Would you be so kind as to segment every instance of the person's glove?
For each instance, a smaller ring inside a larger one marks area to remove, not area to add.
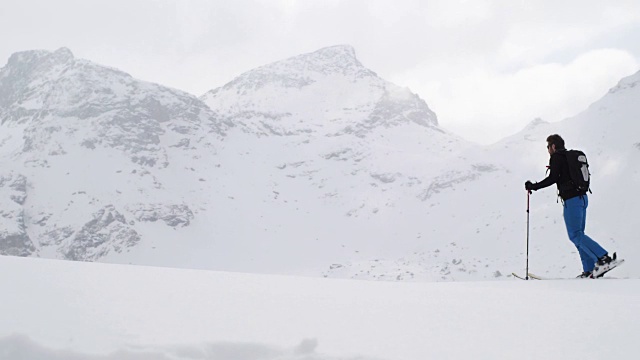
[[[534,188],[534,184],[530,181],[526,181],[525,184],[525,189],[528,191],[537,190]]]

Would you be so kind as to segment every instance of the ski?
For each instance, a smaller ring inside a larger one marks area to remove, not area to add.
[[[532,273],[528,273],[529,280],[534,280],[538,281],[543,280],[580,280],[577,278],[556,278],[541,276]],[[517,278],[522,280],[526,280],[525,278],[517,274],[513,273],[512,274]]]
[[[518,279],[525,280],[527,280],[523,277],[522,277],[514,272],[512,272],[512,276]]]
[[[556,278],[541,276],[532,273],[528,273],[529,279],[540,280],[582,280],[579,278]],[[594,279],[602,279],[605,274],[621,265],[624,261],[624,259],[620,259],[610,263],[610,268],[598,276],[598,277]],[[521,280],[526,280],[526,278],[515,273],[511,274]],[[589,279],[593,279],[595,278],[587,278]],[[606,279],[608,278],[603,278]]]
[[[516,278],[522,280],[528,280],[528,279],[515,273],[516,272],[512,272],[512,275]],[[531,278],[531,276],[528,277]]]
[[[624,263],[624,259],[620,259],[620,260],[613,260],[610,264],[609,262],[609,268],[603,272],[598,275],[595,279],[597,279],[601,278],[606,274],[619,266],[623,263]],[[615,252],[614,254],[614,259],[615,259]]]
[[[567,280],[570,278],[553,278],[542,276],[537,275],[535,274],[529,273],[529,277],[538,280]]]

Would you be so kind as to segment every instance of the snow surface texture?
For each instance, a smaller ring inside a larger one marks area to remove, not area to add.
[[[10,360],[116,360],[249,360],[416,359],[637,359],[640,313],[640,280],[632,279],[538,281],[418,283],[379,282],[216,272],[24,258],[0,256],[0,275],[0,288],[4,290],[0,302],[0,358]]]
[[[479,146],[465,141],[441,128],[433,111],[416,95],[382,79],[358,61],[351,46],[333,46],[254,69],[198,98],[173,89],[139,81],[122,72],[74,58],[68,49],[15,53],[0,72],[0,254],[65,259],[220,270],[405,281],[507,279],[512,271],[524,269],[526,228],[524,180],[542,180],[548,160],[545,137],[560,132],[569,147],[586,151],[594,178],[586,232],[609,250],[629,260],[640,256],[633,225],[640,214],[631,195],[639,182],[640,128],[635,115],[640,112],[640,73],[625,79],[583,113],[556,124],[535,120],[519,133],[490,146]],[[581,272],[578,255],[567,237],[554,189],[545,189],[532,194],[530,267],[541,275],[572,277]],[[637,277],[640,264],[630,261],[615,272],[617,277]]]

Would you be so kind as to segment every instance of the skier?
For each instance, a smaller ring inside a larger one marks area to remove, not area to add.
[[[557,184],[558,191],[563,203],[563,215],[569,238],[577,248],[582,262],[583,272],[577,278],[593,278],[601,276],[610,269],[611,258],[606,250],[595,241],[585,234],[586,216],[586,210],[588,206],[588,197],[585,190],[581,190],[576,188],[570,178],[569,163],[565,154],[566,151],[564,141],[560,135],[554,134],[546,138],[548,152],[550,156],[548,177],[537,183],[525,181],[525,189],[530,192]]]

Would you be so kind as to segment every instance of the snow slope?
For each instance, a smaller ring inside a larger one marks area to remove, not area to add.
[[[549,157],[545,141],[548,134],[562,134],[568,148],[582,149],[588,156],[592,178],[586,232],[609,251],[629,260],[616,276],[637,278],[640,273],[640,263],[632,260],[640,257],[640,246],[635,225],[639,216],[635,191],[640,183],[640,125],[636,119],[640,109],[640,72],[622,80],[605,95],[580,114],[557,123],[549,123],[537,118],[520,132],[490,146],[470,149],[448,159],[449,164],[431,182],[431,190],[421,203],[397,202],[408,219],[396,219],[395,226],[422,230],[418,240],[426,242],[421,250],[408,252],[402,257],[353,261],[335,266],[328,271],[329,276],[380,279],[456,280],[491,278],[502,279],[515,269],[524,272],[526,244],[526,216],[527,196],[523,186],[526,180],[541,181],[545,176]],[[530,201],[530,270],[541,275],[571,277],[580,273],[582,269],[576,249],[568,239],[562,216],[562,204],[557,200],[555,186],[532,193]],[[468,171],[470,164],[487,164],[475,166],[486,171],[487,176],[476,176]],[[426,218],[423,222],[411,219],[412,215]]]
[[[638,355],[637,339],[640,334],[640,280],[594,280],[416,283],[377,282],[231,273],[61,261],[3,256],[0,260],[0,286],[3,290],[0,305],[0,358],[10,360],[28,359],[51,360],[71,359],[78,360],[118,359],[147,360],[235,359],[240,360],[275,359],[308,360],[329,359],[574,359],[597,358],[635,359]]]

